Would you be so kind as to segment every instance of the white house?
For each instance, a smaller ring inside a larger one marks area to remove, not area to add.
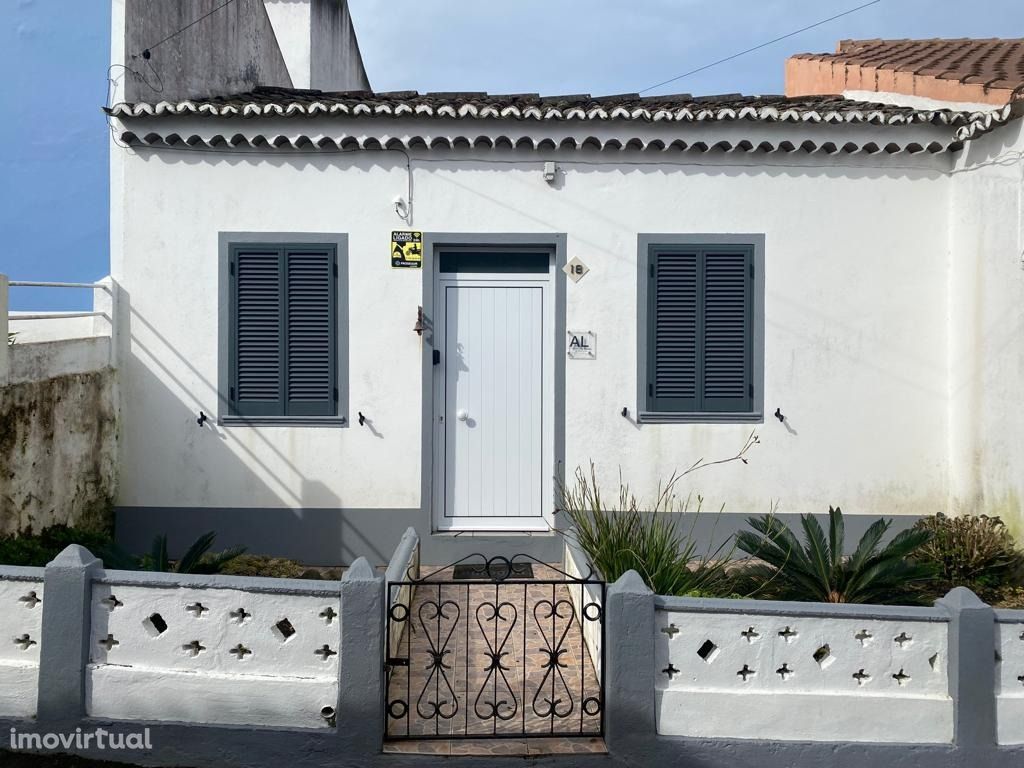
[[[270,20],[279,50],[261,69],[274,75],[237,91],[147,97],[138,77],[121,78],[111,116],[112,275],[122,293],[120,538],[139,547],[162,530],[179,546],[203,530],[218,530],[218,542],[330,564],[370,552],[385,559],[407,525],[421,532],[426,562],[443,562],[465,552],[557,552],[556,483],[592,461],[609,487],[622,475],[641,494],[700,458],[710,461],[736,455],[754,430],[760,439],[746,459],[697,473],[688,484],[713,512],[724,504],[728,531],[777,500],[782,513],[821,512],[834,503],[853,514],[913,516],[959,510],[1000,514],[1019,531],[1024,524],[1024,412],[1019,406],[1024,360],[1024,239],[1021,112],[1008,106],[967,111],[855,101],[838,96],[609,97],[367,92],[361,67],[327,75],[332,48],[315,49],[317,2],[280,3],[248,3]],[[145,74],[132,42],[123,0],[115,0],[113,62]]]

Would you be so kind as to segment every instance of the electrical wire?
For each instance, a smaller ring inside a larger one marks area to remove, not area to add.
[[[873,0],[863,4],[781,36],[742,51],[689,71],[677,76],[661,82],[639,91],[639,95],[655,89],[706,70],[718,65],[732,60],[825,24],[881,2],[883,0]]]
[[[147,59],[153,50],[168,41],[226,7],[236,0],[226,0],[225,2],[201,16],[159,41],[145,48],[138,54]]]

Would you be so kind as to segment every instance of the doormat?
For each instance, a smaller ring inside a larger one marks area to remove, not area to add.
[[[511,575],[508,571],[508,564],[503,562],[492,562],[489,572],[484,564],[461,564],[454,567],[454,580],[482,580],[493,581],[516,580],[528,580],[534,578],[532,563],[513,563]]]

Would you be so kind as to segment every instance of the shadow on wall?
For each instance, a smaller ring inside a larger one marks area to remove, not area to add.
[[[216,496],[241,499],[266,498],[281,500],[278,507],[149,506],[116,508],[116,538],[121,546],[131,552],[147,552],[154,536],[166,532],[171,557],[179,556],[203,531],[217,531],[216,549],[242,545],[252,553],[288,557],[319,565],[348,564],[361,555],[385,564],[391,553],[379,547],[381,541],[392,547],[419,510],[344,509],[343,500],[321,481],[308,478],[266,435],[267,429],[227,428],[218,426],[212,416],[217,413],[217,388],[137,313],[129,309],[125,335],[132,338],[132,351],[124,351],[124,396],[136,418],[152,418],[150,425],[127,425],[126,431],[145,432],[144,441],[132,440],[132,452],[122,455],[122,476],[147,488],[145,495],[160,500],[192,499]],[[238,437],[242,429],[247,438],[259,442],[259,453]],[[145,326],[145,341],[136,338],[131,327]],[[211,418],[201,425],[196,422],[200,409]],[[178,372],[184,370],[191,381],[183,381]],[[265,455],[271,455],[276,468],[266,462]],[[150,340],[155,339],[161,348],[154,349]],[[343,476],[346,468],[339,466],[336,471]],[[126,291],[121,305],[129,304]],[[161,360],[173,360],[171,367]]]

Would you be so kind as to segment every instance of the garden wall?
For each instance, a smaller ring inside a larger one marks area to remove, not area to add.
[[[104,527],[111,523],[112,507],[117,485],[117,385],[113,369],[105,367],[98,370],[70,373],[14,383],[0,389],[0,535],[19,532],[29,527],[36,531],[56,523],[92,527]],[[89,344],[93,339],[25,345],[16,351],[15,358],[37,353],[36,347],[58,347],[74,344]]]
[[[656,692],[659,734],[688,736],[788,740],[920,743],[951,743],[953,738],[953,702],[949,692],[948,645],[950,613],[940,608],[803,604],[763,601],[659,598],[656,611],[657,651],[654,661],[658,681]]]
[[[93,311],[77,313],[24,313],[8,318],[8,278],[0,274],[0,358],[0,536],[32,528],[36,532],[55,523],[102,529],[111,526],[118,474],[118,425],[119,391],[116,373],[115,310],[119,288],[109,279],[93,285],[64,284],[93,291]],[[15,333],[14,344],[6,343],[8,332]]]
[[[44,569],[0,567],[0,640],[0,694],[0,732],[63,733],[104,731],[125,735],[149,729],[149,750],[117,753],[72,744],[71,753],[154,766],[319,766],[407,764],[411,756],[383,752],[386,581],[361,558],[336,582],[108,571],[82,547],[71,546]],[[603,650],[604,733],[609,755],[575,754],[570,765],[579,766],[682,764],[715,768],[749,763],[774,768],[881,765],[920,768],[1003,765],[1024,759],[1024,612],[994,611],[965,589],[956,589],[930,609],[713,600],[655,596],[633,571],[608,587],[601,605],[606,632]],[[410,529],[396,547],[386,578],[415,573],[420,541]],[[481,757],[462,757],[416,754],[415,765],[480,766]],[[590,569],[572,547],[563,562],[578,573]]]

